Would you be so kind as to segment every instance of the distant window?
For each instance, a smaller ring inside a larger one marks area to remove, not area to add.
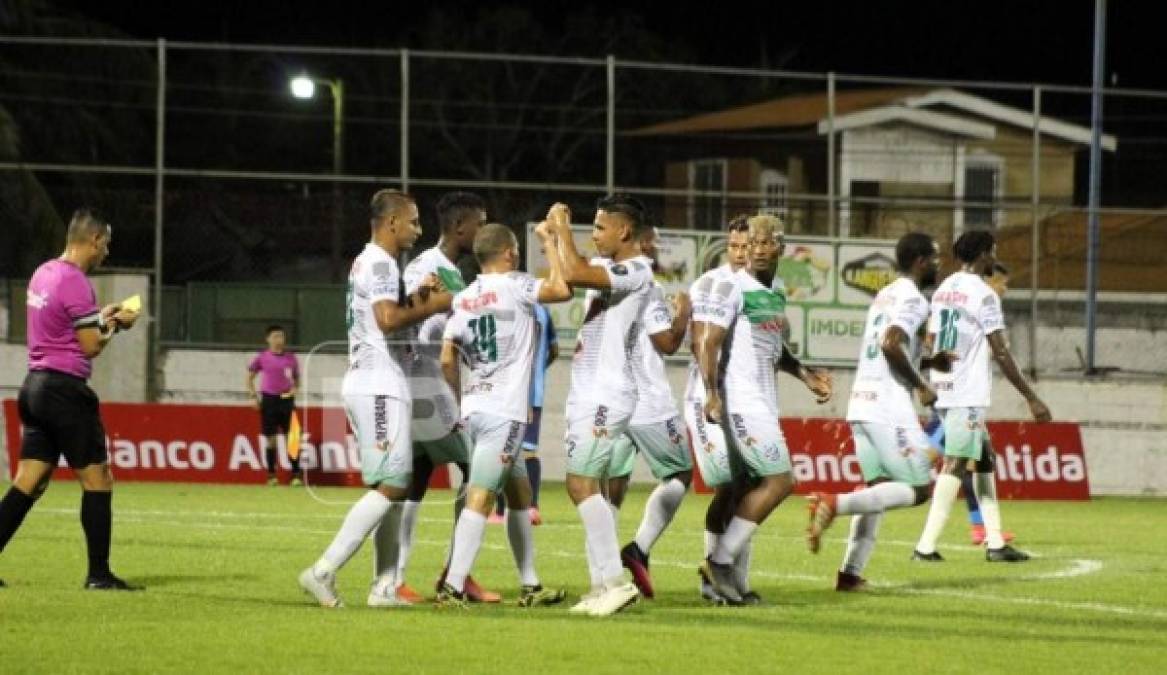
[[[963,224],[965,228],[994,228],[998,226],[998,205],[1002,190],[1002,165],[1001,160],[991,157],[971,157],[966,159],[964,170],[964,201],[982,204],[965,206],[963,216]]]
[[[763,195],[759,205],[759,212],[780,216],[786,218],[788,209],[788,178],[778,170],[766,169],[760,173],[758,191]]]
[[[725,222],[727,163],[725,159],[691,161],[689,169],[689,188],[691,192],[689,215],[691,228],[697,229],[720,230]]]

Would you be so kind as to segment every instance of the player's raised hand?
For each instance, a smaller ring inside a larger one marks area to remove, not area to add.
[[[1036,397],[1028,401],[1029,408],[1036,422],[1048,422],[1052,420],[1052,415],[1049,409],[1043,401]]]
[[[816,398],[816,403],[823,404],[827,403],[832,398],[833,392],[833,377],[830,372],[822,369],[812,368],[806,368],[803,380]]]
[[[555,237],[554,232],[550,229],[551,227],[549,221],[545,219],[537,225],[534,231],[541,241],[545,242],[549,239]]]
[[[553,232],[560,233],[566,231],[570,231],[571,213],[569,207],[563,203],[558,202],[553,204],[548,213],[547,220],[551,227]]]

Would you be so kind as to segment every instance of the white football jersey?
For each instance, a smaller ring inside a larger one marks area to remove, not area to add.
[[[403,359],[413,400],[412,419],[412,432],[415,440],[435,440],[448,435],[458,420],[457,402],[441,374],[440,359],[441,340],[450,312],[438,312],[408,330],[407,345],[403,345],[409,357]],[[414,293],[431,273],[438,275],[453,294],[465,287],[460,272],[436,245],[424,251],[406,266],[402,276],[406,294]]]
[[[473,283],[455,296],[453,303],[454,312],[445,329],[444,339],[457,343],[469,372],[462,384],[462,416],[466,417],[475,412],[482,412],[527,424],[529,417],[529,402],[533,363],[538,346],[539,328],[535,315],[535,307],[542,281],[520,271],[504,274],[480,274]]]
[[[909,360],[914,363],[918,360],[920,344],[919,333],[929,316],[929,304],[911,279],[902,276],[877,293],[868,311],[864,335],[846,417],[848,421],[877,422],[908,427],[917,422],[915,409],[912,400],[912,385],[893,371],[882,351],[884,337],[889,327],[896,326],[905,332],[909,340],[907,352]]]
[[[958,358],[949,374],[931,370],[931,381],[938,394],[937,408],[974,407],[989,407],[992,378],[988,335],[1005,329],[1000,300],[979,275],[961,271],[953,274],[943,281],[933,296],[927,332],[935,334],[934,351],[954,351]]]
[[[342,393],[346,395],[386,395],[402,400],[409,400],[410,395],[399,351],[391,348],[386,336],[377,325],[373,305],[385,299],[400,304],[403,292],[397,261],[378,245],[370,242],[352,264],[348,281],[346,304],[347,308],[346,319],[349,349],[349,368],[342,383]]]
[[[664,360],[652,343],[650,336],[672,329],[673,315],[660,286],[653,281],[649,293],[649,298],[643,318],[643,327],[634,349],[634,373],[637,384],[638,400],[630,422],[631,426],[650,425],[671,419],[678,414],[668,379]]]
[[[693,287],[695,308],[700,304],[702,308],[699,316],[695,309],[694,320],[715,324],[728,330],[722,349],[722,394],[727,412],[756,413],[768,414],[777,419],[779,411],[775,378],[775,367],[782,357],[785,327],[785,296],[767,288],[745,270],[739,270],[730,278],[717,284],[703,276]]]
[[[601,291],[589,288],[585,301],[585,317],[577,335],[577,341],[572,363],[572,374],[567,403],[568,417],[576,416],[601,406],[629,415],[634,411],[638,396],[633,354],[639,335],[643,331],[642,320],[653,278],[650,258],[639,256],[618,263],[604,258],[593,258],[592,266],[602,266],[607,272],[611,288]]]
[[[721,324],[720,318],[729,312],[721,301],[715,301],[711,298],[729,295],[733,284],[734,271],[727,263],[706,272],[693,283],[689,289],[692,308],[692,317],[690,321]],[[684,398],[687,402],[705,402],[705,388],[695,358],[690,365]]]

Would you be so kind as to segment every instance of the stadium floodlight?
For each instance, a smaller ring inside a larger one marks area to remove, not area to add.
[[[290,85],[293,96],[300,99],[310,99],[314,97],[315,91],[315,83],[313,79],[306,75],[301,74],[290,81]]]
[[[290,80],[290,89],[295,98],[305,100],[314,98],[317,85],[326,86],[333,102],[332,124],[333,128],[333,173],[337,176],[343,175],[344,121],[344,82],[339,78],[332,79],[313,77],[304,71]],[[340,252],[342,247],[341,222],[343,214],[340,206],[342,202],[339,182],[335,182],[333,186],[335,210],[332,226],[330,256],[333,281],[338,282],[343,279],[344,271]]]

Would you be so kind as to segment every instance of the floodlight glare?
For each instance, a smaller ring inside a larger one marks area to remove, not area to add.
[[[315,84],[313,80],[305,75],[300,75],[291,80],[290,85],[293,96],[300,99],[310,99],[314,97],[315,89]]]

